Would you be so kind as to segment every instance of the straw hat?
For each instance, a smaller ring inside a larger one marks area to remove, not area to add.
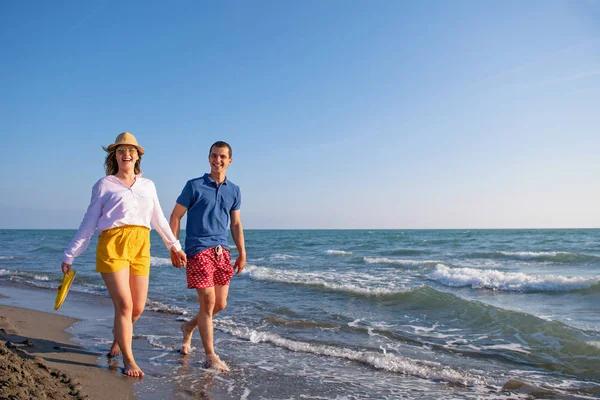
[[[144,154],[144,148],[138,145],[137,141],[134,135],[128,132],[124,132],[119,134],[115,140],[115,142],[107,147],[108,151],[112,151],[115,148],[120,145],[131,145],[135,146],[138,150],[138,154]]]

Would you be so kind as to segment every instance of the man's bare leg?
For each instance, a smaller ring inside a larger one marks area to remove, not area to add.
[[[180,328],[183,334],[182,351],[181,349],[182,354],[187,355],[191,350],[191,344],[192,336],[194,331],[198,326],[198,313],[192,319],[181,324]]]
[[[121,353],[120,348],[114,335],[114,328],[112,329],[113,335],[113,342],[107,354],[108,357],[116,357],[120,355]]]
[[[222,361],[214,351],[213,328],[213,318],[215,314],[214,309],[221,310],[225,307],[229,286],[218,286],[207,288],[197,288],[199,302],[200,304],[200,311],[197,317],[198,327],[205,352],[207,366],[212,369],[227,372],[231,369]],[[219,307],[216,307],[217,299],[217,294],[219,299]]]
[[[191,342],[194,330],[198,327],[198,319],[200,312],[188,321],[183,322],[180,327],[183,334],[182,348],[181,353],[185,355],[189,354],[191,351]],[[229,286],[215,286],[215,304],[213,308],[213,318],[219,312],[223,310],[226,306],[226,301],[227,299]]]

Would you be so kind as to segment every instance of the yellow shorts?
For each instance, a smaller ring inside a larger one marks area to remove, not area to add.
[[[113,273],[129,267],[132,274],[143,276],[149,276],[150,272],[150,231],[147,227],[131,225],[109,229],[102,232],[99,236],[96,253],[96,271],[102,273]]]

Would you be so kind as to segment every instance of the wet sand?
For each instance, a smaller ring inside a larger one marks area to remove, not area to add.
[[[0,305],[0,398],[16,399],[44,398],[51,399],[101,399],[122,400],[135,399],[132,393],[133,380],[124,376],[118,371],[110,371],[99,366],[96,360],[104,354],[89,351],[68,340],[73,336],[64,331],[78,320],[66,316],[10,306]]]

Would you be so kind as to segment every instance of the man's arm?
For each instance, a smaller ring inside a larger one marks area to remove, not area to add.
[[[240,210],[234,210],[230,212],[231,219],[230,228],[232,236],[239,254],[235,262],[234,267],[234,271],[238,274],[243,270],[246,264],[246,255],[244,238],[243,229],[240,216]]]
[[[180,223],[182,218],[188,210],[185,207],[177,203],[174,208],[171,214],[170,219],[170,227],[176,239],[179,239],[180,229]],[[170,255],[173,266],[178,268],[186,264],[187,260],[178,253],[171,250]]]

